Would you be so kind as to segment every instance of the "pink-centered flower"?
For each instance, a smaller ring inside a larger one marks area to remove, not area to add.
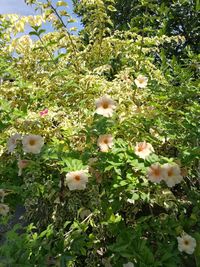
[[[153,164],[148,168],[147,172],[147,176],[148,178],[151,182],[160,183],[160,182],[163,178],[163,171],[162,167],[159,163],[155,163]]]
[[[135,150],[135,154],[139,157],[145,159],[152,153],[154,152],[154,150],[153,146],[149,143],[148,143],[146,141],[142,142],[136,143]]]
[[[108,152],[108,151],[113,145],[113,138],[111,134],[106,134],[104,135],[100,135],[97,141],[97,145],[99,146],[101,152]]]
[[[39,114],[41,115],[39,116],[44,116],[48,114],[48,109],[47,108],[42,111],[41,110]]]
[[[181,174],[181,170],[179,165],[175,163],[167,163],[162,166],[163,178],[163,179],[166,183],[168,187],[172,187],[179,183],[183,180],[183,176]]]
[[[114,111],[116,107],[116,105],[115,101],[111,99],[108,95],[105,95],[97,100],[96,101],[96,113],[100,115],[102,115],[106,117],[110,117],[112,116]]]
[[[65,181],[65,185],[67,185],[70,191],[71,190],[84,190],[88,181],[88,177],[84,170],[81,170],[77,171],[69,172],[66,176]]]

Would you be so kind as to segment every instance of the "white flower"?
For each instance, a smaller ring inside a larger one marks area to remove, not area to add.
[[[159,163],[155,163],[153,164],[149,167],[147,171],[147,175],[149,180],[156,183],[160,183],[160,182],[163,178],[163,170],[160,164]]]
[[[123,264],[123,267],[134,267],[134,264],[131,262],[127,262],[129,263]]]
[[[196,245],[196,240],[194,238],[187,234],[183,234],[182,237],[177,237],[178,243],[178,248],[180,252],[186,252],[188,254],[192,254],[194,252]]]
[[[142,75],[140,75],[134,80],[137,87],[140,88],[145,88],[146,87],[148,82],[148,78]]]
[[[153,152],[154,152],[154,150],[151,144],[150,143],[146,143],[146,141],[142,142],[136,143],[135,150],[135,154],[139,157],[145,159]]]
[[[111,117],[113,114],[115,107],[116,109],[116,104],[114,100],[113,100],[108,96],[106,95],[102,97],[97,100],[96,101],[96,113],[100,115],[102,115],[106,117]]]
[[[163,174],[163,179],[166,183],[168,187],[172,187],[181,182],[183,178],[181,174],[181,170],[178,164],[174,163],[167,163],[162,166]]]
[[[80,171],[76,171],[70,172],[66,175],[65,181],[65,185],[67,184],[69,188],[69,190],[82,190],[86,188],[86,184],[88,181],[88,177],[85,171],[81,170]]]
[[[107,134],[103,135],[100,135],[97,141],[97,145],[99,146],[100,150],[100,151],[104,152],[108,152],[109,148],[111,148],[113,145],[113,138],[111,134]]]
[[[43,145],[44,145],[44,141],[42,137],[39,135],[26,135],[22,138],[24,139],[22,141],[23,147],[24,152],[28,153],[39,154]]]
[[[18,164],[18,176],[21,176],[22,174],[22,170],[27,167],[27,166],[29,162],[29,160],[23,160],[19,159],[18,162],[17,166]]]
[[[21,135],[17,133],[13,135],[9,138],[9,139],[7,143],[7,145],[8,153],[12,153],[16,147],[17,145],[17,141],[21,139]]]
[[[9,206],[5,204],[0,204],[0,215],[4,216],[8,214],[7,213],[9,212]]]

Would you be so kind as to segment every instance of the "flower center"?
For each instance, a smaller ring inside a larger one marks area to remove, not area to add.
[[[108,139],[104,139],[103,143],[106,144],[108,144]]]
[[[173,176],[173,170],[171,169],[168,170],[168,175],[169,177]]]
[[[144,79],[142,78],[140,78],[139,81],[140,84],[144,83]]]
[[[36,142],[34,139],[31,139],[29,142],[30,145],[33,146],[37,143]]]
[[[80,177],[81,176],[77,175],[73,178],[77,181],[80,181]]]
[[[138,147],[138,152],[140,152],[144,150],[146,146],[145,144],[140,144]]]
[[[104,109],[107,109],[109,106],[110,105],[106,102],[104,102],[102,106],[103,106]]]
[[[153,172],[155,176],[160,176],[160,170],[158,169],[154,169]]]
[[[187,240],[185,240],[184,243],[185,245],[189,245],[189,241]]]

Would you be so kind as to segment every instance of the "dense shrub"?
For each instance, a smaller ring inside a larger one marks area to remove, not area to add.
[[[0,97],[0,174],[2,203],[0,207],[1,223],[5,225],[14,212],[16,205],[21,204],[26,207],[25,220],[28,225],[19,232],[20,224],[7,232],[6,239],[0,249],[2,266],[97,266],[154,267],[199,266],[200,262],[199,155],[199,121],[198,70],[197,55],[188,47],[184,52],[187,56],[184,62],[166,53],[163,44],[170,46],[185,43],[185,38],[181,35],[160,35],[146,36],[139,32],[128,30],[113,30],[110,13],[115,11],[114,1],[105,1],[82,0],[79,4],[84,6],[83,16],[88,18],[83,32],[78,35],[72,34],[75,29],[68,27],[73,21],[67,12],[66,3],[60,0],[55,7],[48,0],[45,4],[30,0],[29,4],[37,4],[42,10],[42,15],[23,17],[12,15],[1,16],[1,49],[0,72],[1,76]],[[43,22],[51,23],[56,31],[49,33],[44,33]],[[13,38],[29,24],[33,28],[29,34]]]

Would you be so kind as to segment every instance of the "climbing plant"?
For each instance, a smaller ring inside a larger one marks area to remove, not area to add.
[[[0,48],[2,56],[0,60],[0,177],[1,185],[0,194],[1,202],[0,206],[1,222],[5,229],[19,204],[24,206],[26,211],[23,219],[26,226],[19,224],[1,234],[0,258],[3,266],[88,266],[142,267],[153,266],[172,267],[200,266],[199,205],[199,113],[198,64],[196,50],[185,46],[186,36],[180,32],[171,34],[167,30],[161,34],[161,30],[150,25],[148,14],[149,8],[144,1],[145,10],[141,9],[137,16],[144,14],[143,25],[141,29],[136,16],[126,23],[114,16],[119,10],[120,1],[102,0],[82,0],[75,3],[76,12],[82,16],[84,28],[79,34],[71,25],[74,21],[69,14],[66,1],[57,1],[56,6],[50,1],[26,0],[27,4],[33,4],[42,14],[33,16],[0,15]],[[168,47],[181,47],[185,57],[184,61],[174,54],[169,55]],[[154,11],[160,21],[161,8],[168,8],[156,2],[153,3]],[[47,33],[44,29],[44,23],[51,23],[55,31]],[[162,14],[163,21],[168,21],[167,12]],[[184,1],[178,4],[184,9],[188,1]],[[25,34],[26,25],[32,30]]]

